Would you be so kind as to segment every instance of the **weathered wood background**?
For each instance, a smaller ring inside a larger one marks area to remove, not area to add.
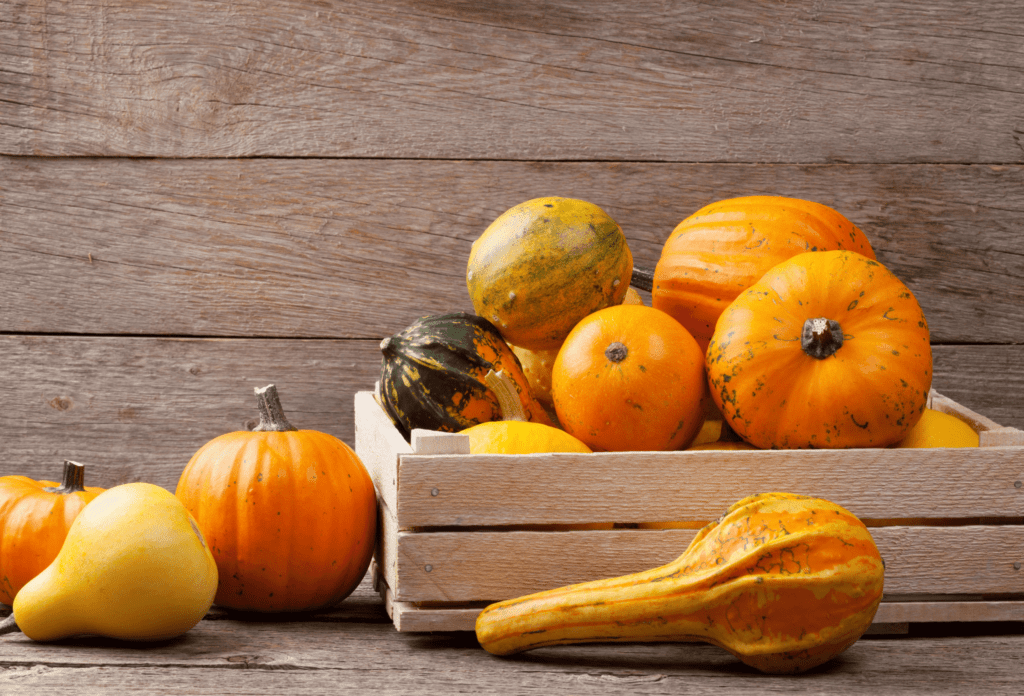
[[[700,2],[405,0],[394,1],[0,0],[0,475],[57,476],[65,457],[88,463],[93,486],[145,479],[173,490],[182,467],[199,446],[219,433],[242,428],[255,414],[252,388],[276,382],[293,423],[353,440],[353,394],[371,387],[379,372],[379,341],[424,314],[470,308],[463,277],[470,245],[491,220],[515,203],[543,194],[587,198],[605,209],[624,227],[638,265],[653,266],[673,226],[703,204],[730,196],[759,193],[805,197],[836,207],[866,232],[879,256],[917,294],[933,330],[936,390],[1006,426],[1024,427],[1024,12],[1019,0]],[[581,678],[556,657],[534,665],[557,665],[561,687],[589,693],[622,689],[621,679]],[[977,660],[989,691],[1018,683],[1009,660]],[[657,676],[676,648],[639,657],[614,652],[623,665],[638,658]],[[33,667],[16,678],[52,686],[61,667]],[[133,673],[142,684],[151,659],[117,655],[116,664],[147,663]],[[1020,659],[1020,642],[996,643],[991,650]],[[925,668],[875,675],[893,685]],[[502,691],[502,682],[466,678],[480,691]],[[520,676],[520,685],[550,688],[554,682]],[[235,635],[239,655],[262,651]],[[856,670],[840,690],[871,681]],[[929,681],[933,694],[965,681]],[[865,662],[853,652],[838,672]],[[877,661],[882,642],[861,649]]]

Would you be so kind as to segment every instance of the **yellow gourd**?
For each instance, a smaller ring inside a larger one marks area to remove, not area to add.
[[[919,421],[895,447],[903,448],[978,447],[980,438],[971,426],[953,415],[932,409],[925,409]]]
[[[84,633],[131,641],[163,640],[183,634],[200,621],[212,604],[219,580],[215,561],[191,515],[172,493],[150,483],[131,483],[111,488],[95,498],[75,520],[56,559],[44,571],[24,586],[14,599],[12,617],[22,632],[35,641],[50,641]]]
[[[481,423],[461,431],[470,438],[470,454],[521,454],[559,452],[591,453],[591,449],[575,437],[557,428],[540,423],[527,421],[524,411],[508,376],[503,372],[489,371],[485,377],[486,384],[496,396],[501,408],[503,420]]]
[[[785,493],[770,493],[746,498],[733,505],[722,519],[701,529],[683,555],[665,566],[626,576],[578,584],[492,604],[481,612],[476,623],[476,637],[487,651],[501,656],[544,646],[589,642],[704,641],[719,645],[756,669],[776,673],[802,672],[833,658],[854,643],[870,625],[882,597],[884,564],[867,528],[854,515],[832,502]]]

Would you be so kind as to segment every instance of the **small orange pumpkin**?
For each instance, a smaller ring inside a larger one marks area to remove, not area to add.
[[[679,323],[663,312],[643,305],[619,305],[594,312],[578,323],[563,343],[552,370],[552,394],[556,412],[563,428],[595,450],[614,451],[639,450],[672,450],[684,447],[695,438],[704,420],[703,398],[705,389],[702,354],[694,339]]]
[[[49,566],[59,553],[71,525],[82,509],[105,489],[84,486],[85,465],[65,460],[62,482],[40,481],[17,475],[0,477],[0,602],[10,605],[20,588]]]
[[[266,612],[295,612],[327,607],[345,599],[363,578],[373,553],[376,530],[376,498],[373,483],[358,456],[342,441],[322,431],[294,429],[285,417],[274,384],[256,391],[261,420],[255,430],[227,433],[208,442],[194,454],[181,476],[175,493],[195,519],[215,558],[220,578],[215,603],[232,609]]]
[[[802,252],[842,249],[852,250],[873,259],[874,253],[864,233],[840,213],[827,206],[811,201],[779,196],[747,196],[719,201],[703,207],[678,224],[666,241],[654,274],[651,306],[668,312],[687,328],[702,347],[706,349],[720,314],[740,293],[755,282],[768,270],[782,261]]]
[[[880,263],[848,250],[803,253],[779,264],[735,300],[721,316],[707,352],[707,369],[712,395],[726,421],[741,438],[759,448],[823,448],[884,447],[899,441],[917,422],[925,408],[932,377],[932,362],[927,321],[911,291]]]

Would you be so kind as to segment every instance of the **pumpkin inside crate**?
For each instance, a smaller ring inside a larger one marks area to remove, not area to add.
[[[579,582],[628,574],[665,564],[678,557],[705,523],[715,519],[732,503],[752,493],[780,490],[823,498],[847,508],[867,524],[886,563],[885,595],[875,619],[875,630],[905,631],[909,623],[939,621],[1024,621],[1024,487],[1024,431],[1001,426],[932,391],[928,406],[955,415],[978,431],[981,447],[968,449],[890,449],[632,452],[580,454],[469,455],[465,435],[416,430],[407,443],[369,391],[356,394],[356,449],[370,471],[378,491],[381,531],[373,565],[375,578],[398,631],[472,630],[479,611],[493,602]]]

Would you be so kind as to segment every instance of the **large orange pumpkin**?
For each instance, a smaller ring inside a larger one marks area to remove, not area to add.
[[[672,450],[684,447],[695,438],[704,420],[703,398],[705,390],[702,354],[695,341],[679,323],[663,312],[643,305],[621,305],[601,310],[585,317],[569,334],[558,353],[552,372],[552,394],[556,412],[563,428],[595,450],[614,451],[639,450]]]
[[[712,396],[730,427],[746,441],[760,448],[835,448],[887,446],[899,441],[922,416],[933,376],[928,327],[923,312],[910,290],[880,263],[850,251],[803,253],[779,264],[735,300],[721,316],[707,352],[707,367]]]
[[[0,602],[10,605],[20,588],[49,566],[59,553],[71,524],[84,507],[105,489],[84,486],[84,465],[65,460],[62,482],[40,481],[17,475],[0,477]]]
[[[870,244],[864,233],[840,213],[820,203],[781,196],[749,196],[722,200],[704,207],[682,221],[668,237],[655,270],[652,293],[652,306],[670,314],[686,327],[705,350],[720,314],[738,295],[778,263],[799,253],[810,251],[848,249],[874,259]]]
[[[342,600],[362,581],[373,552],[376,530],[376,498],[373,483],[357,455],[342,440],[316,430],[296,430],[285,418],[274,385],[256,390],[262,420],[255,430],[227,433],[211,440],[196,452],[182,473],[175,493],[196,520],[216,560],[220,580],[215,602],[221,606],[241,610],[266,612],[305,611],[329,606]]]

